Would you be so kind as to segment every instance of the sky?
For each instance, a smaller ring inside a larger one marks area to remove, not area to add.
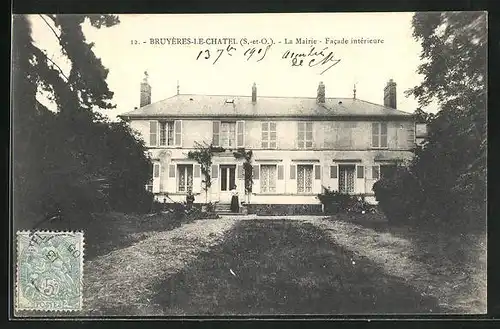
[[[326,97],[353,97],[353,89],[356,84],[356,98],[383,105],[383,89],[390,78],[397,82],[397,109],[412,113],[418,106],[416,99],[404,96],[404,91],[419,84],[423,77],[415,73],[420,61],[421,46],[412,38],[411,20],[413,13],[308,13],[304,14],[182,14],[171,15],[119,14],[120,23],[112,27],[97,29],[86,23],[83,30],[88,42],[95,42],[94,51],[109,71],[107,82],[114,95],[112,102],[117,105],[115,109],[102,112],[112,119],[139,106],[140,84],[146,70],[152,90],[152,103],[176,95],[178,86],[181,94],[250,95],[252,84],[256,83],[259,96],[290,96],[315,97],[320,80],[326,85]],[[31,16],[34,42],[67,72],[69,67],[51,30],[38,15]],[[192,39],[233,38],[239,43],[232,46],[231,56],[225,51],[228,45],[151,44],[151,38],[188,38]],[[316,53],[324,49],[324,55],[331,53],[335,61],[309,68],[308,62],[313,58],[319,63],[323,56],[307,56],[302,66],[292,66],[291,58],[283,58],[288,53],[310,53],[313,46]],[[352,44],[351,39],[378,39],[378,43]],[[295,43],[297,38],[314,39],[320,42],[315,45]],[[239,42],[244,38],[248,40],[259,40],[259,44],[250,45]],[[348,43],[325,44],[326,38],[339,41],[343,39]],[[423,109],[435,113],[435,105]],[[210,58],[205,60],[206,50],[210,50]],[[45,99],[40,100],[52,109]],[[320,73],[336,61],[326,72]],[[217,63],[213,63],[220,53]],[[247,60],[253,49],[253,55]]]

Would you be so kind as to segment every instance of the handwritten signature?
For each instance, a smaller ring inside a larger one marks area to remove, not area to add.
[[[291,61],[291,66],[303,66],[306,61],[309,67],[315,67],[317,66],[322,68],[329,64],[320,74],[321,75],[340,62],[341,60],[335,58],[333,51],[329,51],[328,47],[318,50],[313,45],[309,51],[310,52],[293,52],[289,50],[285,51],[281,59],[286,59]]]
[[[341,61],[340,59],[335,58],[333,51],[330,51],[328,47],[317,49],[314,45],[306,52],[294,52],[290,50],[286,50],[280,59],[289,61],[292,67],[299,67],[303,66],[324,68],[320,74],[323,74]],[[244,57],[248,61],[252,60],[256,62],[259,62],[265,59],[267,54],[271,51],[272,45],[268,45],[260,47],[249,47],[241,49],[233,45],[229,45],[225,48],[220,48],[215,50],[207,49],[203,49],[199,51],[196,60],[210,60],[214,66],[219,61],[221,57],[226,56],[232,57],[235,55],[239,55]]]

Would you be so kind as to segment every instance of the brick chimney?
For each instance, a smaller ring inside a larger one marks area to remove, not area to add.
[[[252,90],[252,103],[256,103],[257,99],[257,88],[256,83],[253,83]]]
[[[325,86],[323,82],[320,82],[318,87],[317,94],[317,103],[322,104],[326,103],[325,102]]]
[[[141,81],[140,94],[140,107],[142,107],[151,104],[151,87],[149,84],[148,79],[148,75],[147,71],[145,72],[144,73],[144,78],[142,82]]]
[[[392,80],[394,79],[390,79],[384,89],[384,106],[396,109],[397,105],[396,98],[396,83]]]

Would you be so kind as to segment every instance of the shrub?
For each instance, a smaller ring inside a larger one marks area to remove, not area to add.
[[[335,213],[348,211],[356,203],[358,196],[352,195],[329,189],[330,188],[323,187],[324,191],[322,194],[318,194],[317,197],[324,206],[324,212],[328,214],[335,214]]]
[[[382,178],[373,185],[373,189],[380,208],[386,216],[389,222],[394,223],[401,223],[408,222],[414,218],[421,208],[422,194],[418,187],[418,183],[409,170],[405,167],[401,166],[396,168],[395,172],[389,177]]]

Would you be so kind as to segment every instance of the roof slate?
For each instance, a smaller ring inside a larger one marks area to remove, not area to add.
[[[361,100],[350,98],[326,98],[325,104],[318,104],[315,97],[275,97],[259,96],[256,102],[252,103],[251,96],[209,95],[181,94],[145,106],[120,115],[124,119],[132,118],[167,117],[173,116],[178,117],[304,117],[327,117],[374,116],[409,117],[413,114]],[[234,102],[225,102],[230,99]]]

